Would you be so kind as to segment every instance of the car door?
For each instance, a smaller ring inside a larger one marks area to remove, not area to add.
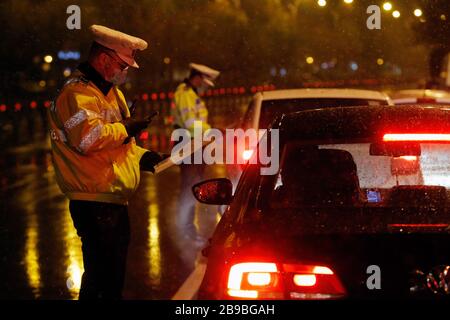
[[[245,212],[254,204],[259,183],[260,172],[258,165],[248,165],[239,182],[232,202],[222,217],[216,228],[210,243],[209,247],[203,250],[203,254],[208,257],[207,268],[200,290],[199,295],[199,299],[220,299],[220,295],[224,293],[223,289],[223,276],[227,258],[233,250],[236,244],[237,234],[242,223]]]

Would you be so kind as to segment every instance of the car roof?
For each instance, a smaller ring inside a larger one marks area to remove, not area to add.
[[[429,98],[434,100],[438,103],[450,103],[450,92],[442,90],[418,89],[411,89],[407,90],[401,90],[393,93],[392,96],[394,103],[401,104],[415,103],[419,99],[425,99]]]
[[[393,98],[414,97],[418,98],[423,97],[444,98],[450,98],[450,92],[443,90],[420,89],[409,89],[407,90],[402,90],[394,92],[392,95]]]
[[[450,133],[450,107],[431,105],[401,105],[399,106],[365,106],[330,108],[318,109],[302,111],[282,116],[274,122],[272,128],[280,129],[280,141],[295,140],[328,140],[333,141],[341,139],[381,139],[382,135],[386,133]]]
[[[352,89],[344,88],[305,88],[303,89],[295,89],[279,90],[267,91],[259,93],[261,96],[263,101],[266,100],[280,100],[285,99],[308,98],[347,98],[360,99],[383,100],[387,100],[389,99],[387,95],[381,92],[373,90]]]

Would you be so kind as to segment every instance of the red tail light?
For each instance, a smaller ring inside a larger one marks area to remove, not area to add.
[[[278,277],[279,271],[275,263],[269,263],[256,262],[252,263],[241,263],[233,265],[230,269],[228,279],[228,295],[231,297],[257,299],[259,298],[264,299],[279,299],[283,297],[282,291],[278,287]]]
[[[346,292],[342,284],[339,279],[330,268],[324,266],[304,265],[284,265],[284,270],[288,277],[286,288],[289,294],[289,298],[294,299],[307,299],[311,300],[326,299],[335,299],[345,297]]]
[[[424,133],[403,133],[399,134],[395,133],[387,133],[389,134],[384,134],[383,139],[383,141],[389,142],[402,141],[450,141],[450,134],[446,134]]]
[[[295,285],[299,286],[300,287],[311,287],[316,285],[317,281],[316,275],[312,275],[296,274],[293,279]]]
[[[418,157],[417,159],[417,156],[401,156],[398,158],[400,158],[407,161],[417,161]]]
[[[228,275],[227,290],[228,296],[233,298],[256,299],[334,299],[344,297],[346,292],[343,286],[338,278],[330,268],[323,266],[295,264],[279,264],[268,262],[248,262],[235,264],[231,267]]]

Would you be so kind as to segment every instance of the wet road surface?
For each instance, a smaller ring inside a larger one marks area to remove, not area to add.
[[[47,143],[36,144],[18,148],[1,155],[0,164],[0,299],[77,299],[83,269],[81,243],[73,226],[68,207],[68,200],[61,193],[55,181],[54,171]],[[124,299],[170,299],[202,259],[200,249],[179,239],[180,235],[175,226],[179,189],[179,168],[175,166],[155,176],[149,173],[143,173],[140,186],[129,206],[131,230],[131,242],[129,248],[126,279],[124,294]],[[217,207],[200,205],[197,208],[196,222],[201,234],[207,237],[211,234],[219,218],[216,212]],[[207,172],[207,177],[216,177],[225,176],[225,167],[211,166]]]

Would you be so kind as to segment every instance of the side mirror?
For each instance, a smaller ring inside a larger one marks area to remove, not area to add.
[[[192,187],[193,193],[195,197],[199,202],[207,204],[220,205],[227,205],[231,203],[232,197],[232,193],[233,187],[231,181],[225,178],[219,178],[217,179],[212,179],[201,182],[197,184]]]

